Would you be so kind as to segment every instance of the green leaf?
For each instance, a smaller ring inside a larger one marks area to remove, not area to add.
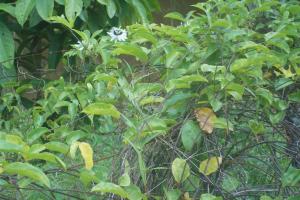
[[[268,48],[261,44],[258,44],[252,41],[248,41],[240,43],[237,45],[239,46],[238,51],[241,51],[250,49],[254,49],[258,51],[264,52],[268,52],[269,50]]]
[[[41,144],[35,144],[31,146],[28,152],[31,153],[38,153],[46,149],[45,145]]]
[[[128,199],[131,200],[142,200],[143,196],[142,192],[141,192],[140,188],[135,185],[132,185],[125,187],[125,190],[128,194]]]
[[[262,76],[262,72],[261,67],[263,63],[265,58],[261,56],[262,57],[257,56],[252,56],[251,58],[243,59],[236,59],[230,67],[231,72],[240,74],[244,74],[248,76],[252,76],[254,77],[261,78]]]
[[[46,128],[44,127],[40,127],[35,129],[34,129],[28,133],[27,138],[28,143],[31,144],[36,140],[40,138],[43,135],[48,132],[50,131]]]
[[[80,179],[86,187],[87,186],[92,182],[94,182],[98,183],[99,181],[99,180],[96,175],[95,172],[91,171],[93,170],[87,170],[85,169],[81,171],[80,174]]]
[[[286,199],[288,200],[299,200],[300,199],[300,195],[295,195],[297,196],[291,196]],[[281,200],[280,198],[279,200]],[[275,198],[275,200],[276,200],[276,199]]]
[[[22,84],[21,86],[16,89],[16,91],[19,95],[20,94],[31,89],[33,89],[33,88],[32,84]]]
[[[21,145],[10,143],[6,141],[2,140],[0,140],[0,152],[16,152],[14,153],[22,152],[24,147],[25,146]]]
[[[65,164],[60,158],[53,154],[48,152],[43,152],[41,153],[24,153],[23,155],[26,159],[27,161],[36,159],[48,161],[48,162],[53,163],[60,165],[63,169],[66,169],[66,165]]]
[[[36,1],[37,0],[19,0],[16,3],[15,14],[17,21],[22,27],[27,20],[29,16],[35,5]]]
[[[284,119],[286,113],[284,112],[286,111],[280,111],[274,114],[270,113],[269,112],[269,117],[270,121],[272,124],[276,124],[280,122]]]
[[[195,82],[208,82],[206,78],[204,76],[200,75],[185,75],[187,76],[183,76],[177,79],[173,79],[168,82],[166,86],[166,88],[167,92],[168,92],[174,89],[190,88],[192,83]]]
[[[287,171],[283,174],[282,179],[282,183],[284,187],[289,186],[296,186],[300,181],[300,169],[297,169],[293,167],[289,167]]]
[[[161,103],[165,100],[163,97],[155,96],[149,96],[144,98],[138,103],[142,106],[150,104]]]
[[[80,130],[75,130],[77,131],[73,131],[67,136],[66,141],[67,144],[72,144],[78,140],[83,138],[87,136],[87,133]]]
[[[102,4],[106,6],[107,13],[109,17],[109,18],[113,18],[115,15],[117,8],[115,3],[114,0],[96,0],[101,4]]]
[[[216,118],[213,120],[213,124],[214,128],[225,129],[230,129],[228,130],[233,131],[234,127],[233,129],[233,124],[228,120],[224,118]]]
[[[214,65],[202,64],[201,67],[201,71],[204,72],[212,72],[214,73],[219,71],[223,71],[227,68],[224,66],[218,66]]]
[[[234,99],[238,100],[242,100],[242,97],[244,93],[244,86],[236,83],[231,83],[227,85],[226,89],[227,93],[229,93]]]
[[[290,101],[294,101],[300,103],[300,90],[296,90],[298,91],[289,94],[288,97]]]
[[[185,20],[181,13],[177,12],[172,12],[167,14],[163,17],[173,19],[181,21],[185,21]]]
[[[164,192],[167,200],[177,200],[179,199],[181,195],[181,191],[178,189],[173,189],[171,190],[165,190]]]
[[[25,176],[33,180],[40,182],[49,188],[50,188],[50,182],[48,178],[40,169],[36,167],[31,165],[32,164],[18,162],[14,162],[4,166],[4,172],[12,175],[17,174],[21,176]]]
[[[148,60],[148,56],[147,55],[143,50],[143,49],[136,45],[132,44],[118,44],[116,49],[113,52],[114,54],[119,55],[130,55],[134,56],[139,60],[143,62],[146,62]]]
[[[177,158],[173,161],[172,166],[172,173],[174,178],[177,183],[180,183],[186,180],[190,175],[190,168],[186,161],[186,160],[178,158]]]
[[[108,16],[110,17],[108,18],[113,18],[115,16],[117,8],[116,9],[116,5],[114,1],[115,0],[108,0],[107,3],[106,7]]]
[[[166,122],[162,119],[154,118],[150,118],[152,119],[147,119],[147,124],[143,130],[142,129],[142,134],[145,135],[153,135],[157,133],[162,134],[166,133],[168,127],[167,126]]]
[[[107,182],[101,182],[99,183],[95,186],[92,188],[91,192],[99,192],[108,193],[112,193],[119,196],[123,198],[127,198],[128,197],[128,193],[122,188],[120,186],[113,183]]]
[[[261,97],[263,100],[262,104],[263,102],[263,104],[267,103],[268,104],[272,104],[273,99],[273,95],[272,94],[269,90],[262,88],[258,88],[255,92],[257,96]]]
[[[48,150],[53,151],[59,152],[64,154],[68,153],[69,149],[68,145],[67,145],[63,143],[54,141],[52,142],[47,143],[44,145]]]
[[[36,8],[38,13],[41,17],[42,19],[47,20],[48,20],[48,18],[52,16],[53,11],[54,7],[54,0],[49,0],[43,1],[41,0],[37,0],[36,3]]]
[[[138,156],[139,171],[142,178],[142,180],[145,187],[147,183],[147,178],[146,180],[147,174],[147,170],[145,162],[143,158],[143,154],[142,156],[141,150],[140,152],[136,147],[135,150]]]
[[[261,196],[259,200],[272,200],[274,199],[266,195],[262,195],[264,196]]]
[[[274,86],[276,91],[280,90],[287,87],[288,86],[294,84],[294,81],[289,79],[290,78],[280,78],[276,80],[275,79]]]
[[[121,118],[120,117],[120,112],[116,109],[114,105],[106,103],[93,103],[84,108],[82,112],[86,113],[88,115],[96,115],[111,116],[117,119]]]
[[[273,38],[269,40],[268,39],[267,44],[275,46],[283,50],[288,54],[290,53],[290,48],[288,44],[284,39],[280,38]]]
[[[0,68],[2,64],[5,68],[9,69],[13,69],[14,67],[14,54],[15,48],[14,44],[13,35],[11,31],[7,28],[5,24],[3,24],[0,20]],[[1,69],[4,70],[6,69]]]
[[[232,176],[226,175],[222,182],[222,186],[226,191],[230,192],[236,190],[240,184],[240,183],[236,178]]]
[[[65,14],[70,23],[73,25],[75,20],[80,14],[82,10],[83,4],[82,0],[65,0]]]
[[[69,28],[70,29],[72,29],[73,25],[73,22],[69,22],[64,16],[60,17],[61,16],[51,16],[53,17],[49,17],[49,20],[54,23],[58,23],[63,25]],[[56,36],[56,38],[60,39],[59,38],[59,37]]]
[[[8,13],[12,16],[15,17],[15,7],[8,3],[0,3],[0,11],[3,11]]]
[[[155,44],[157,43],[157,39],[153,33],[149,30],[145,28],[145,26],[137,24],[136,24],[132,26],[131,26],[129,31],[133,34],[132,39],[133,37],[134,41],[137,41],[141,43],[150,41],[151,43]]]
[[[143,23],[148,23],[147,11],[146,10],[143,4],[140,0],[127,0],[136,11],[142,20]]]
[[[172,51],[166,55],[166,67],[170,68],[172,67],[175,62],[176,64],[176,60],[181,57],[182,53],[176,50],[174,50]]]
[[[201,138],[201,133],[199,127],[199,125],[193,121],[191,120],[187,120],[183,126],[182,125],[181,132],[181,139],[184,147],[187,151],[191,151],[196,142],[200,142],[199,141]]]
[[[119,185],[122,186],[129,186],[131,181],[130,178],[130,177],[128,173],[124,173],[120,178],[119,176],[119,180],[117,181],[119,181]]]
[[[211,194],[207,193],[206,194],[202,194],[200,198],[200,200],[222,200],[222,197],[217,197]]]
[[[265,128],[263,123],[261,122],[256,121],[258,120],[249,120],[249,126],[251,130],[255,135],[264,133],[265,132]]]

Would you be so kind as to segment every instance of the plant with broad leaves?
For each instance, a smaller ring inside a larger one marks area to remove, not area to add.
[[[246,197],[252,200],[253,191],[262,198],[298,198],[292,187],[299,187],[299,139],[297,123],[298,114],[291,110],[299,107],[298,89],[299,81],[299,14],[300,6],[298,1],[280,2],[271,0],[255,1],[232,1],[213,0],[193,5],[193,10],[185,17],[177,13],[172,13],[165,16],[185,23],[179,26],[148,24],[134,24],[126,27],[127,41],[112,41],[110,35],[101,35],[104,31],[93,32],[76,30],[70,20],[79,13],[70,13],[66,18],[58,17],[51,19],[77,34],[82,46],[74,45],[72,50],[65,53],[66,60],[78,60],[74,74],[45,84],[41,99],[28,106],[20,95],[31,86],[5,85],[8,92],[1,96],[1,126],[4,130],[1,134],[0,149],[3,153],[0,170],[7,189],[12,185],[5,177],[12,178],[19,185],[35,186],[32,172],[38,173],[39,187],[48,186],[46,175],[50,182],[57,181],[59,186],[67,185],[82,192],[75,197],[93,199],[93,194],[102,199],[112,198],[135,199],[242,199]],[[22,165],[27,167],[26,173],[6,170],[6,166]],[[109,16],[115,14],[110,1],[98,1],[109,8]],[[75,154],[78,147],[82,156]]]

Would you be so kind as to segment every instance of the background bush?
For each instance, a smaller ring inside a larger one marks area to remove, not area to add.
[[[64,54],[64,60],[69,72],[60,78],[46,83],[40,78],[42,84],[40,96],[29,104],[24,95],[37,87],[30,82],[8,82],[2,84],[1,107],[1,132],[0,149],[1,153],[0,182],[3,198],[30,199],[40,198],[45,199],[165,199],[169,200],[178,199],[299,199],[299,125],[299,104],[300,100],[299,81],[299,30],[300,6],[298,1],[229,1],[213,0],[193,5],[190,12],[184,16],[177,12],[167,13],[166,18],[172,19],[177,26],[150,24],[135,24],[127,26],[128,38],[125,42],[114,41],[103,31],[81,30],[75,26],[69,18],[52,17],[51,22],[75,35],[80,42]]]

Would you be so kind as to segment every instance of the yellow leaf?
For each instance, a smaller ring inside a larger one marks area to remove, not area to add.
[[[185,192],[183,198],[183,200],[193,200],[189,195],[189,193],[187,192]]]
[[[1,166],[0,169],[0,174],[3,173],[4,170]]]
[[[288,69],[286,69],[283,67],[279,68],[279,69],[285,78],[290,78],[296,75],[297,74],[294,74],[291,70],[291,68],[290,65]]]
[[[222,157],[212,157],[210,158],[205,160],[200,163],[199,172],[200,172],[207,176],[217,171],[219,167],[222,162]]]
[[[215,123],[213,123],[216,118],[216,116],[213,111],[212,109],[208,108],[199,108],[194,111],[196,118],[199,123],[200,128],[207,133],[210,134],[213,132],[214,124]]]
[[[91,147],[88,143],[82,142],[79,143],[79,148],[81,152],[81,154],[85,162],[85,165],[86,169],[90,170],[93,166],[93,151]]]

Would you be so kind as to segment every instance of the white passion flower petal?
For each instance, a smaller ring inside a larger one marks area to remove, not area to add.
[[[127,31],[123,29],[115,27],[114,27],[108,32],[107,33],[111,38],[112,41],[126,41],[127,39]]]

